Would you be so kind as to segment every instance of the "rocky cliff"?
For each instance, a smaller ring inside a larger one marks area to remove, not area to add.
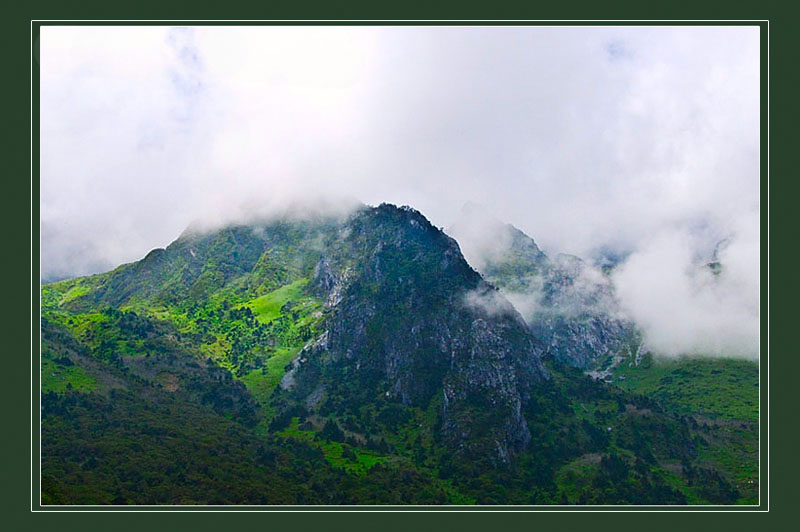
[[[512,225],[501,223],[476,206],[468,205],[464,209],[460,218],[448,231],[460,242],[468,259],[488,281],[499,287],[504,295],[520,310],[534,335],[544,344],[546,353],[560,361],[580,369],[590,369],[608,355],[625,350],[635,337],[634,324],[624,316],[615,295],[613,286],[607,275],[575,256],[560,254],[553,259],[541,251],[533,239]]]
[[[360,211],[344,224],[315,268],[312,284],[319,295],[325,298],[325,332],[301,353],[293,380],[304,385],[295,387],[297,393],[346,398],[355,394],[427,409],[433,400],[440,404],[441,433],[450,445],[467,452],[490,452],[501,461],[507,461],[510,454],[525,447],[531,436],[520,410],[530,388],[546,380],[548,375],[541,361],[543,347],[527,329],[524,320],[509,302],[466,263],[456,242],[431,224],[416,210],[385,205]]]

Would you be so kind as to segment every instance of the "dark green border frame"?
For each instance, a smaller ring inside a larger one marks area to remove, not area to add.
[[[38,416],[34,415],[32,421],[31,444],[32,463],[31,496],[32,511],[87,511],[106,512],[112,510],[137,511],[147,510],[156,511],[257,511],[365,511],[405,511],[412,509],[422,512],[439,511],[492,511],[504,510],[527,511],[567,511],[571,512],[620,510],[635,511],[651,510],[666,511],[678,511],[688,509],[695,511],[723,510],[730,511],[766,510],[768,498],[768,472],[766,467],[762,467],[758,477],[761,485],[760,502],[756,507],[727,506],[723,507],[705,506],[692,507],[624,506],[596,507],[520,506],[466,507],[434,507],[406,506],[395,507],[379,506],[336,506],[332,507],[316,506],[307,507],[291,506],[271,507],[249,506],[212,506],[190,507],[146,506],[116,508],[97,506],[83,507],[79,506],[43,507],[38,503],[40,488],[40,476],[37,452],[39,445]],[[35,220],[40,213],[37,200],[39,196],[38,163],[40,153],[38,145],[39,131],[39,35],[41,26],[88,26],[129,25],[129,22],[105,21],[80,21],[72,22],[50,21],[33,21],[31,25],[32,79],[32,143],[33,156],[32,205]],[[536,21],[448,22],[428,21],[424,22],[414,21],[371,22],[359,21],[305,21],[301,24],[316,25],[399,25],[420,25],[429,26],[452,25],[479,25],[506,26],[524,24],[537,25]],[[156,21],[140,22],[135,25],[183,24],[188,25],[279,25],[290,26],[299,24],[293,21],[259,22],[238,21],[228,22],[183,20],[178,22],[170,21]],[[40,407],[38,357],[31,356],[31,399],[34,407]],[[762,31],[762,39],[767,40],[767,22],[714,21],[703,25],[736,25],[759,26]],[[641,22],[609,21],[602,25],[645,25],[654,23]],[[566,26],[593,24],[568,21],[556,21],[548,24]],[[34,231],[33,242],[39,241],[38,232]],[[764,448],[766,439],[763,434],[759,440]],[[687,24],[675,20],[665,24]],[[38,344],[35,329],[33,348]],[[765,385],[760,387],[762,394],[769,388]],[[761,405],[767,403],[762,396]],[[36,297],[40,293],[36,285]],[[769,455],[762,450],[762,456]]]
[[[454,10],[451,7],[427,6],[414,12],[394,6],[344,6],[328,4],[318,9],[293,8],[281,4],[262,8],[261,12],[234,12],[235,6],[192,6],[192,19],[187,19],[181,6],[163,4],[151,10],[146,17],[140,13],[141,7],[83,2],[80,6],[31,6],[27,11],[5,19],[14,27],[3,35],[5,49],[14,53],[4,67],[19,85],[16,91],[8,91],[7,125],[10,125],[11,141],[20,143],[19,149],[11,151],[7,171],[15,176],[10,181],[13,199],[7,212],[13,216],[5,225],[18,262],[11,275],[30,275],[31,291],[23,295],[23,283],[15,283],[10,276],[9,291],[17,304],[5,306],[9,309],[25,308],[26,302],[31,310],[31,320],[21,320],[17,310],[9,323],[15,332],[7,370],[17,376],[31,372],[38,378],[38,117],[20,102],[29,101],[38,108],[38,77],[25,86],[21,79],[30,76],[37,52],[31,19],[74,20],[86,17],[85,24],[109,24],[100,20],[149,19],[146,24],[180,20],[184,23],[212,24],[204,19],[221,19],[219,24],[235,24],[228,19],[241,18],[241,24],[250,24],[248,20],[333,19],[333,22],[311,22],[316,24],[344,24],[339,21],[352,19],[351,24],[449,24],[452,19],[463,20],[457,24],[491,24],[492,25],[535,23],[578,25],[587,20],[589,24],[643,25],[637,19],[656,20],[657,24],[757,24],[762,27],[761,181],[762,275],[761,510],[769,500],[770,512],[730,515],[739,511],[705,507],[698,512],[671,511],[672,515],[641,513],[635,515],[618,516],[618,513],[631,513],[619,506],[603,514],[576,511],[571,507],[567,513],[549,510],[548,513],[497,513],[502,507],[477,514],[428,513],[428,515],[404,511],[403,515],[393,513],[390,519],[375,514],[334,516],[294,512],[284,516],[277,513],[245,515],[258,518],[261,523],[291,522],[293,527],[313,520],[323,526],[341,521],[348,516],[365,524],[382,517],[380,526],[387,529],[405,529],[422,516],[429,527],[457,521],[486,528],[509,520],[560,529],[552,523],[598,526],[616,516],[639,528],[665,525],[673,528],[678,519],[701,526],[752,529],[764,522],[754,520],[768,516],[771,522],[778,513],[786,517],[796,488],[789,472],[797,468],[788,452],[798,440],[791,409],[795,403],[789,366],[797,362],[789,359],[775,373],[777,392],[770,393],[765,381],[769,374],[770,325],[769,270],[787,272],[791,262],[784,262],[772,268],[769,262],[769,224],[778,232],[792,226],[791,209],[771,215],[770,200],[786,200],[792,195],[777,196],[772,192],[777,184],[769,184],[770,168],[774,174],[785,173],[778,186],[784,191],[793,168],[785,157],[777,157],[775,147],[770,148],[770,131],[778,128],[785,143],[794,133],[793,115],[784,111],[796,104],[792,85],[775,85],[775,77],[791,78],[798,54],[788,51],[797,46],[783,19],[776,15],[775,3],[768,0],[738,10],[729,3],[715,2],[689,6],[644,5],[641,2],[593,3],[576,14],[569,13],[569,6],[540,6],[510,7],[501,3],[484,9],[461,5]],[[113,519],[116,514],[31,513],[31,496],[38,500],[38,482],[30,484],[31,473],[37,464],[25,461],[38,458],[38,432],[31,421],[38,420],[38,383],[24,378],[6,378],[4,405],[8,407],[7,418],[15,422],[12,439],[4,439],[4,505],[12,511],[3,514],[23,517],[26,529],[36,522],[35,528],[69,529],[90,517],[99,526],[101,523],[118,525],[122,519]],[[180,526],[218,524],[229,520],[230,514],[198,514],[196,509],[180,518]],[[785,420],[771,428],[780,435],[770,447],[769,397],[775,398],[777,419]],[[770,449],[787,461],[777,468],[774,480],[769,478]],[[780,299],[787,305],[776,322],[787,326],[793,307],[785,292]],[[153,513],[129,516],[123,520],[139,528],[144,520],[152,521]],[[769,98],[781,105],[781,113],[771,118]],[[30,410],[18,399],[30,393]],[[21,45],[22,37],[32,44],[28,54]],[[31,234],[25,235],[24,224],[31,224]],[[15,174],[35,176],[31,182]],[[791,352],[785,344],[778,344],[781,351]],[[33,352],[29,361],[20,354]],[[774,497],[765,488],[774,486]],[[29,203],[18,199],[28,195]],[[776,24],[782,29],[774,36]],[[786,284],[796,288],[796,280]],[[431,19],[447,20],[445,22],[431,22]],[[293,24],[293,22],[273,22],[278,24]],[[489,22],[472,22],[486,18]],[[687,22],[688,18],[704,22]],[[127,22],[111,22],[115,24],[131,24]]]

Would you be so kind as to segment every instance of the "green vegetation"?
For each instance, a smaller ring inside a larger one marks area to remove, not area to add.
[[[133,389],[106,397],[96,394],[43,394],[42,457],[42,500],[44,504],[303,504],[311,501],[345,505],[352,501],[352,495],[335,490],[344,484],[342,475],[328,467],[315,451],[299,443],[278,445],[252,438],[246,427],[207,410],[200,404],[131,383]],[[157,401],[142,401],[141,392],[149,395]],[[306,484],[303,479],[315,478],[314,483]],[[81,419],[79,427],[69,419]]]
[[[696,465],[701,471],[718,470],[741,494],[736,502],[740,504],[756,504],[758,495],[758,417],[759,389],[758,364],[747,360],[685,356],[677,358],[654,357],[648,353],[638,366],[626,361],[614,369],[615,385],[628,392],[646,395],[662,403],[665,407],[689,418],[698,447]],[[702,498],[703,494],[695,486],[692,492],[695,498]],[[694,474],[696,470],[689,466],[681,469]],[[718,480],[712,479],[708,481],[714,484]]]
[[[266,364],[261,369],[253,370],[239,378],[245,384],[256,400],[262,407],[262,420],[260,426],[263,432],[275,416],[274,408],[270,404],[272,395],[285,373],[285,368],[297,353],[297,349],[278,349],[271,357],[266,360]]]
[[[624,390],[653,397],[663,402],[671,408],[683,414],[705,415],[712,418],[756,421],[758,417],[759,391],[758,365],[753,361],[704,357],[656,358],[648,354],[639,366],[625,362],[614,369],[615,384]]]
[[[299,417],[293,417],[288,427],[276,433],[280,436],[308,443],[321,449],[326,459],[333,467],[354,475],[363,476],[376,464],[383,464],[387,463],[387,458],[373,451],[337,441],[326,440],[311,428],[303,429],[299,428]]]
[[[96,389],[96,381],[83,368],[72,365],[68,358],[64,358],[56,360],[52,360],[43,357],[41,361],[41,386],[43,392],[64,392],[68,390],[74,390],[80,392],[88,392]]]
[[[282,287],[249,302],[245,306],[251,309],[258,320],[263,323],[268,323],[281,316],[281,308],[290,301],[296,301],[302,297],[302,289],[308,284],[308,279],[304,278]],[[313,304],[313,299],[309,298],[306,302]]]
[[[467,367],[462,374],[448,374],[452,361],[441,354],[464,339],[495,338],[474,328],[473,318],[450,303],[464,287],[475,289],[481,278],[458,257],[453,242],[410,211],[381,207],[349,222],[346,240],[338,225],[328,220],[229,228],[205,235],[186,234],[167,248],[109,273],[42,286],[42,498],[46,504],[576,504],[752,503],[757,495],[757,386],[757,368],[744,362],[711,360],[649,361],[638,367],[619,366],[612,385],[595,382],[577,370],[547,359],[547,379],[526,381],[519,409],[532,438],[502,460],[492,437],[503,429],[502,412],[512,410],[501,394],[468,393],[445,400],[444,384],[457,391],[465,378],[478,381],[495,366]],[[319,261],[323,250],[336,271],[359,272],[345,295],[348,312],[324,311],[322,303],[334,280]],[[526,330],[510,320],[503,325],[513,331],[509,352],[524,345]],[[458,407],[457,429],[446,427],[445,409]],[[294,387],[279,386],[291,366]],[[462,437],[464,445],[454,445],[453,432]]]

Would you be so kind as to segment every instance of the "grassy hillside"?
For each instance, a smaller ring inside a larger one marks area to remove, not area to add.
[[[754,361],[705,357],[689,357],[671,358],[646,355],[638,367],[630,363],[620,364],[614,371],[616,385],[625,390],[654,397],[679,413],[706,416],[717,419],[735,419],[753,421],[758,420],[759,386],[758,365]]]
[[[244,306],[250,309],[258,320],[263,323],[269,323],[280,316],[282,307],[291,301],[297,301],[302,298],[302,290],[308,283],[308,278],[302,278],[290,284],[288,284],[246,303]],[[307,305],[313,305],[315,302],[311,297],[302,302]]]
[[[698,464],[716,469],[735,486],[741,495],[737,502],[744,504],[756,504],[758,495],[758,457],[759,384],[758,363],[746,360],[696,356],[675,358],[657,357],[647,354],[638,366],[627,360],[613,370],[614,385],[629,392],[654,398],[667,408],[689,418],[698,447]]]

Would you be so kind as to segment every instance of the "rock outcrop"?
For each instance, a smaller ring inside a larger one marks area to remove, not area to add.
[[[302,351],[291,380],[305,383],[298,393],[306,393],[322,384],[329,389],[345,386],[409,406],[425,408],[434,400],[441,400],[441,432],[448,444],[464,452],[491,452],[501,463],[526,446],[531,436],[521,413],[526,391],[549,377],[541,361],[543,349],[512,305],[465,262],[457,243],[412,209],[383,205],[357,212],[343,227],[314,269],[313,287],[326,302],[325,335]]]
[[[448,230],[461,244],[468,259],[488,281],[499,287],[504,295],[520,310],[533,334],[545,345],[546,353],[561,362],[584,370],[593,368],[606,356],[621,352],[631,343],[635,335],[634,324],[622,314],[610,279],[606,274],[575,256],[561,254],[552,259],[541,251],[533,239],[513,226],[496,220],[474,205],[469,205],[462,212],[461,219]]]

